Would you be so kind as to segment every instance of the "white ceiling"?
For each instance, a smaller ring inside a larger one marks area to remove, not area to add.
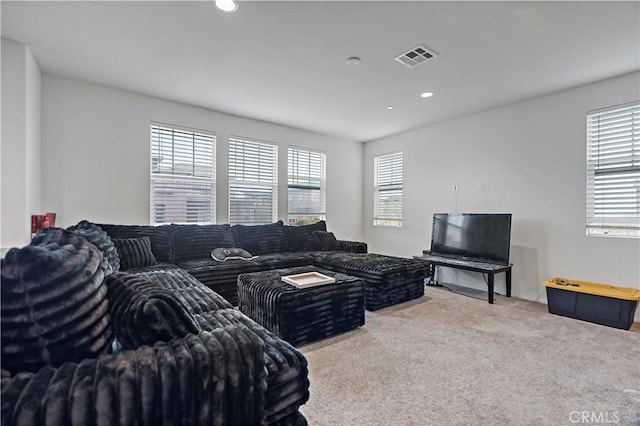
[[[640,69],[640,2],[629,2],[409,2],[239,1],[239,10],[231,15],[217,10],[210,1],[114,2],[78,1],[12,2],[2,0],[2,36],[29,45],[43,72],[89,81],[216,110],[360,141],[367,141],[468,114]],[[394,61],[394,57],[422,43],[440,54],[434,59],[411,70]],[[362,57],[361,65],[347,66],[344,60],[352,55]],[[432,98],[420,99],[419,93],[429,90],[436,92]]]

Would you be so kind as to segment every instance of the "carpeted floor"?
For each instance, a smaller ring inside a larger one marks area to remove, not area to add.
[[[300,348],[309,361],[311,398],[301,410],[311,425],[551,425],[600,424],[640,425],[640,342],[640,324],[634,324],[630,332],[549,314],[546,305],[498,296],[495,304],[453,293],[441,288],[428,287],[424,298],[375,312],[366,312],[366,324],[362,328]]]

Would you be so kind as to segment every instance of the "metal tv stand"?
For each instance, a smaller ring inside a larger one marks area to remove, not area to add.
[[[416,258],[424,260],[429,264],[429,274],[432,281],[435,279],[435,266],[442,266],[476,272],[488,273],[488,304],[494,304],[494,277],[495,273],[506,272],[506,296],[511,298],[511,278],[512,264],[505,265],[488,263],[431,255],[430,252],[425,250],[422,256],[416,256]]]

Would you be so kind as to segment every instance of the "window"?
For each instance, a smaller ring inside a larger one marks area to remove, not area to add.
[[[270,143],[231,137],[229,141],[229,219],[231,224],[264,224],[274,222],[277,217],[277,145]]]
[[[150,182],[151,204],[150,220],[152,224],[173,223],[209,223],[215,221],[215,136],[199,131],[158,124],[152,124],[150,128],[151,138],[151,169]]]
[[[391,154],[383,155],[374,157],[374,209],[373,224],[379,226],[402,226],[403,208],[403,153],[399,152]]]
[[[324,152],[306,150],[301,148],[288,147],[288,225],[304,225],[326,219],[326,156]]]
[[[636,102],[587,113],[587,192],[586,235],[631,237],[640,238],[640,103]]]

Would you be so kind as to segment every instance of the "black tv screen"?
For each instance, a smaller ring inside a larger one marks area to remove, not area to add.
[[[452,257],[467,260],[508,265],[509,260],[511,222],[511,214],[496,214],[462,213],[458,214],[444,213],[435,213],[433,216],[431,254],[448,257]]]

